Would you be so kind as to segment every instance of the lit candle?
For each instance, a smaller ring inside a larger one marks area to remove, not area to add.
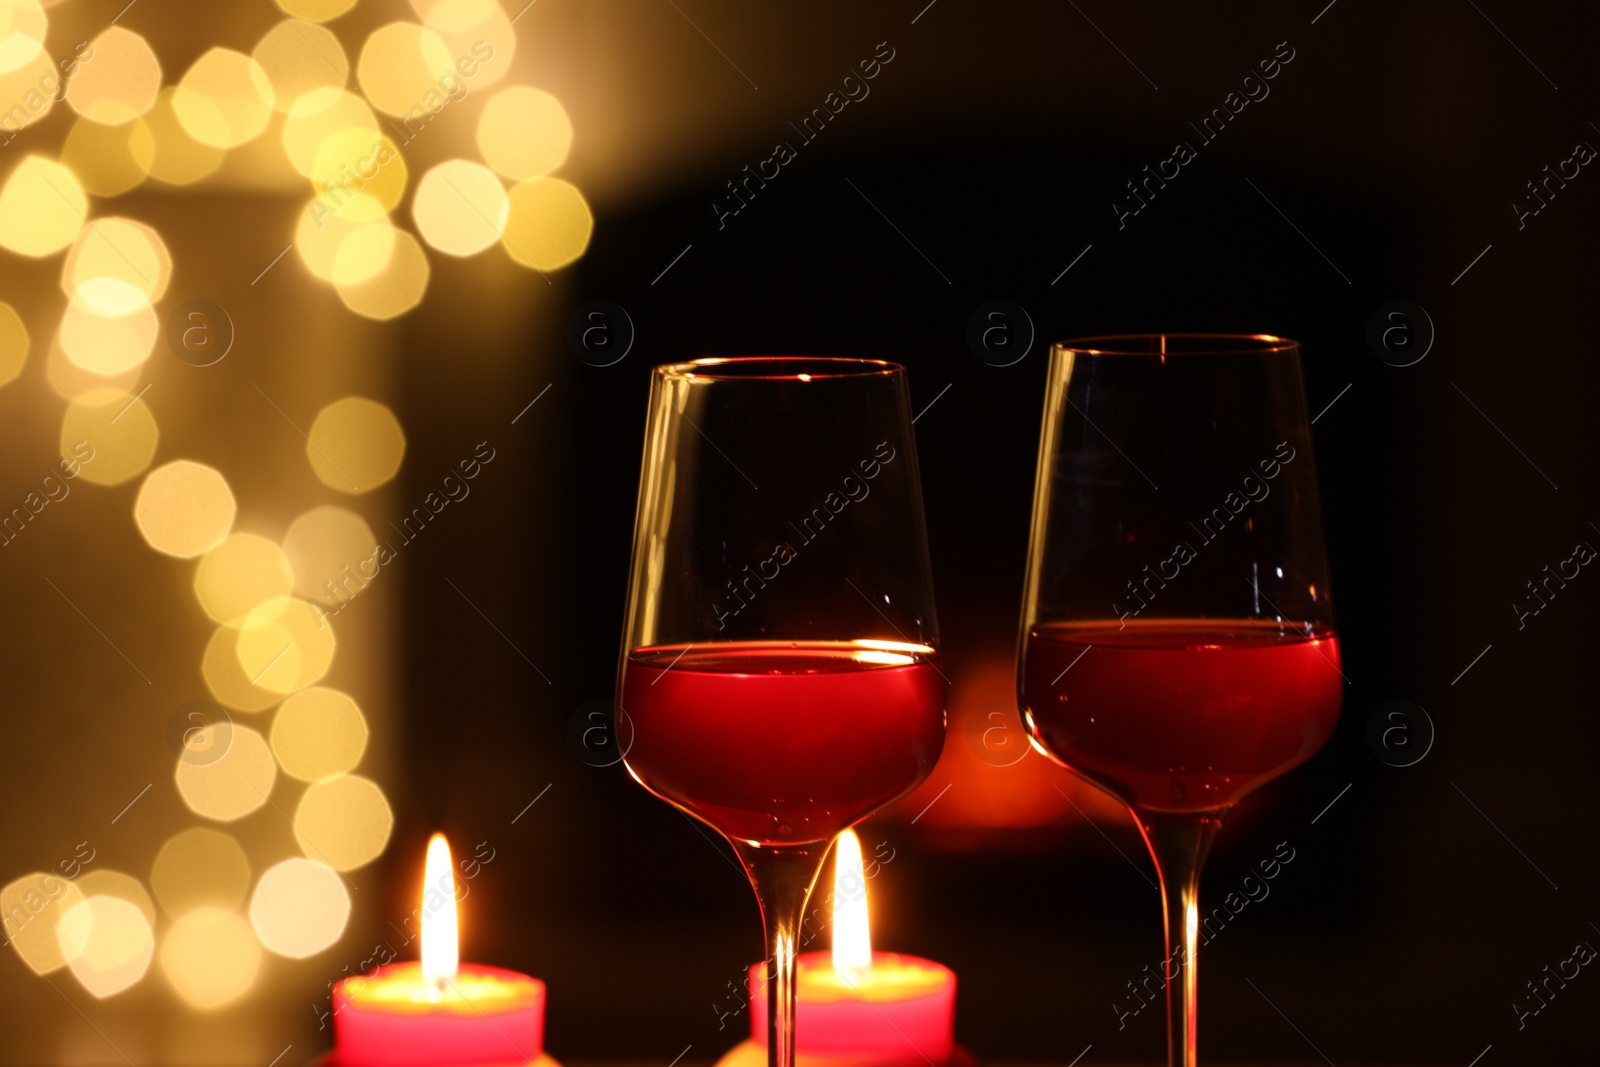
[[[333,991],[336,1049],[328,1061],[329,1067],[444,1067],[475,1064],[534,1064],[558,1067],[542,1050],[545,985],[537,979],[501,968],[459,963],[456,884],[448,844],[442,835],[435,833],[428,843],[422,899],[420,961],[382,966],[371,979],[357,976],[338,982]]]
[[[832,953],[814,952],[799,955],[796,991],[796,1053],[805,1067],[832,1067],[931,1063],[938,1067],[975,1063],[971,1054],[954,1042],[955,973],[941,964],[913,956],[871,950],[865,878],[859,842],[854,832],[847,830],[835,844]],[[727,1054],[717,1067],[756,1067],[766,1062],[767,1015],[765,965],[757,962],[747,970],[752,1037]]]

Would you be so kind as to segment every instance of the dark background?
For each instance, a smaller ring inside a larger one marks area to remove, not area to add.
[[[177,274],[174,298],[222,301],[241,325],[241,352],[223,367],[249,405],[249,359],[263,359],[260,330],[287,349],[303,336],[342,337],[360,356],[329,372],[383,397],[401,417],[409,443],[394,494],[370,516],[375,529],[488,438],[498,450],[474,488],[352,613],[347,634],[394,642],[365,693],[397,826],[385,856],[363,874],[350,930],[333,953],[306,964],[275,963],[271,1001],[199,1018],[176,1008],[153,976],[138,993],[102,1005],[74,992],[99,1028],[129,1047],[182,1048],[181,1062],[305,1062],[328,1041],[307,1005],[411,908],[425,837],[437,827],[462,856],[480,841],[495,851],[472,889],[461,956],[538,974],[550,984],[547,1044],[563,1060],[710,1061],[748,1031],[746,1014],[718,1027],[730,984],[761,950],[754,899],[725,847],[643,790],[620,767],[596,768],[578,758],[568,726],[614,688],[649,366],[716,353],[852,355],[909,366],[946,667],[958,685],[1011,654],[1019,607],[1046,352],[1050,340],[1123,331],[1270,332],[1302,341],[1345,670],[1350,680],[1338,733],[1319,756],[1242,804],[1221,837],[1205,885],[1215,903],[1281,841],[1296,850],[1266,899],[1248,906],[1206,951],[1201,1035],[1208,1059],[1554,1065],[1591,1061],[1600,980],[1586,969],[1519,1030],[1511,1004],[1526,982],[1600,936],[1593,615],[1600,580],[1586,569],[1521,629],[1510,604],[1580,541],[1598,545],[1591,311],[1599,179],[1590,165],[1520,227],[1510,204],[1581,141],[1600,147],[1593,52],[1600,10],[1581,2],[1512,6],[1502,0],[1122,5],[899,0],[876,4],[538,0],[518,27],[519,61],[537,84],[558,90],[578,131],[570,175],[589,194],[597,219],[587,257],[550,283],[483,262],[435,261],[424,307],[367,335],[323,292],[284,309],[244,283],[283,241],[277,231],[247,243],[213,222],[240,215],[241,196],[188,193],[145,205],[164,224],[195,226],[186,251],[238,242],[239,283]],[[1161,958],[1159,898],[1137,833],[1103,804],[1047,833],[972,832],[956,839],[910,823],[930,791],[862,832],[893,850],[872,888],[877,946],[948,962],[960,974],[957,1037],[985,1059],[1158,1060],[1163,1021],[1155,1008],[1117,1025],[1128,982]],[[17,871],[49,862],[88,808],[58,777],[101,783],[109,811],[149,779],[124,753],[85,755],[72,724],[106,711],[92,672],[33,677],[28,690],[79,686],[75,700],[25,718],[20,696],[7,763]],[[719,229],[710,204],[884,40],[897,51],[873,83],[739,213]],[[6,1026],[63,1061],[121,1062],[52,991],[9,962]],[[181,71],[229,18],[250,43],[278,16],[209,9],[129,17]],[[568,315],[601,298],[623,306],[637,329],[633,350],[618,365],[598,369],[577,360],[566,341]],[[1001,298],[1027,309],[1035,340],[1025,359],[997,369],[977,359],[965,339],[969,316]],[[1365,734],[1380,705],[1404,699],[1427,709],[1437,736],[1422,762],[1406,769],[1377,758]],[[1437,338],[1421,363],[1394,367],[1366,339],[1369,316],[1399,298],[1426,309]],[[1295,52],[1269,93],[1201,147],[1188,124],[1287,41]],[[16,658],[94,636],[29,576]],[[1199,155],[1120,229],[1111,203],[1187,139]],[[57,542],[63,557],[89,545],[113,505],[76,504]],[[164,442],[227,425],[226,409],[198,406],[163,423]],[[155,1018],[195,1037],[129,1046],[121,1036]],[[353,19],[411,17],[407,5],[363,1]],[[133,636],[129,655],[147,665],[161,631]],[[42,811],[62,812],[63,828],[34,832]],[[228,441],[235,459],[264,447],[254,438]],[[18,486],[50,462],[16,461]],[[151,697],[152,723],[181,697]]]
[[[713,50],[664,21],[686,69],[763,114],[750,136],[722,137],[671,182],[602,219],[572,300],[607,299],[626,307],[639,337],[623,363],[601,370],[570,360],[528,376],[522,396],[555,382],[509,451],[526,464],[559,450],[559,484],[505,498],[505,511],[434,551],[485,551],[504,575],[501,617],[530,602],[511,634],[555,666],[548,686],[501,644],[454,623],[445,588],[411,612],[408,690],[426,703],[433,656],[474,664],[472,684],[512,742],[489,764],[551,791],[518,826],[485,893],[530,916],[507,958],[532,960],[552,985],[551,1047],[570,1057],[698,1057],[730,1044],[711,1006],[759,947],[757,913],[742,879],[684,819],[624,778],[572,759],[561,730],[572,708],[611,693],[649,364],[698,356],[793,352],[891,358],[910,366],[917,431],[946,654],[954,671],[1014,639],[1048,340],[1153,329],[1273,332],[1303,341],[1308,395],[1315,436],[1348,686],[1339,733],[1311,764],[1242,805],[1215,851],[1205,883],[1216,900],[1283,840],[1297,859],[1205,954],[1203,1043],[1215,1058],[1460,1062],[1577,1062],[1600,994],[1583,975],[1519,1032],[1510,1002],[1579,940],[1597,943],[1595,731],[1583,633],[1594,594],[1582,576],[1519,632],[1509,601],[1592,529],[1594,371],[1586,335],[1597,203],[1582,173],[1519,232],[1510,202],[1541,169],[1600,137],[1591,125],[1593,10],[1579,5],[1381,4],[1342,0],[1318,18],[1318,4],[1105,7],[940,2],[910,26],[920,5],[700,7],[688,13],[762,86],[754,93]],[[961,975],[958,1036],[985,1057],[1157,1059],[1164,1039],[1156,1010],[1118,1024],[1111,1002],[1160,954],[1158,896],[1093,829],[1081,825],[1059,849],[924,850],[902,821],[865,835],[895,841],[898,860],[874,886],[878,943],[948,961]],[[850,68],[885,38],[898,50],[863,102],[853,104],[720,231],[708,202]],[[1108,203],[1230,90],[1285,39],[1295,60],[1123,230]],[[1000,370],[977,361],[964,339],[969,314],[994,297],[1025,307],[1039,339],[1022,363]],[[1394,698],[1422,705],[1438,732],[1427,759],[1403,770],[1379,762],[1364,737],[1371,712]],[[1438,333],[1427,359],[1399,369],[1378,360],[1364,338],[1369,314],[1394,298],[1425,307]],[[465,775],[484,762],[480,749],[419,716],[407,742],[410,760]],[[783,60],[794,106],[770,109],[762,62]],[[472,834],[482,795],[427,814]],[[1147,873],[1141,842],[1125,822],[1109,835]],[[1087,21],[1088,16],[1161,87],[1155,90]],[[1487,21],[1490,16],[1561,88],[1555,88]],[[553,323],[533,343],[558,344]]]

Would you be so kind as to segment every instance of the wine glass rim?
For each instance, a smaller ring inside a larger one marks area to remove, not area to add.
[[[904,372],[904,365],[882,360],[846,357],[776,355],[770,356],[704,357],[689,361],[658,365],[653,370],[663,377],[705,380],[758,380],[779,381],[892,375]]]
[[[1295,340],[1268,334],[1241,334],[1185,332],[1153,332],[1147,333],[1093,336],[1056,343],[1053,348],[1079,355],[1098,356],[1193,355],[1253,355],[1296,352],[1300,346]]]

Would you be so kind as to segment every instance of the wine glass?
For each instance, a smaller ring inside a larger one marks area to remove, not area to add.
[[[1129,805],[1160,874],[1166,926],[1169,1063],[1174,1067],[1195,1067],[1199,875],[1209,847],[1228,809],[1244,795],[1309,758],[1329,738],[1339,713],[1342,673],[1323,548],[1316,480],[1297,343],[1273,337],[1161,334],[1086,339],[1052,347],[1044,412],[1020,636],[1018,686],[1027,731],[1037,748]]]
[[[697,360],[653,369],[617,703],[633,729],[624,765],[638,783],[723,834],[735,848],[757,894],[766,931],[769,1066],[790,1067],[794,1057],[794,984],[799,926],[811,888],[835,835],[914,789],[930,773],[944,740],[946,681],[940,669],[930,569],[904,367],[876,360],[778,357]]]

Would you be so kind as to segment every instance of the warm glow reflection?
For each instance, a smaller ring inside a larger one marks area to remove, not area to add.
[[[75,397],[68,405],[62,421],[60,451],[62,458],[79,462],[79,477],[96,484],[115,485],[132,478],[147,468],[154,454],[159,437],[155,421],[144,401],[137,394],[114,388],[95,388]]]
[[[284,694],[253,683],[251,675],[247,674],[238,654],[242,630],[241,621],[220,626],[213,634],[202,656],[201,673],[212,696],[225,707],[236,710],[254,712],[265,710],[280,701]]]
[[[403,116],[416,107],[428,108],[425,102],[431,92],[436,97],[460,80],[454,69],[454,58],[441,37],[430,29],[411,22],[393,22],[374,30],[363,45],[357,65],[357,80],[372,106],[390,115]]]
[[[196,827],[176,834],[164,843],[156,856],[150,878],[151,888],[162,910],[173,919],[202,905],[231,910],[244,900],[249,885],[250,867],[242,847],[230,834],[210,828]]]
[[[252,897],[249,909],[250,923],[266,950],[291,958],[306,958],[331,947],[343,934],[350,915],[351,901],[341,876],[325,864],[309,859],[296,857],[284,860],[263,873]]]
[[[276,4],[285,14],[314,22],[325,22],[341,16],[355,6],[357,0],[275,0]]]
[[[387,219],[359,225],[340,241],[333,258],[329,279],[337,286],[358,284],[374,277],[384,270],[390,261],[395,245],[395,230]]]
[[[365,194],[357,193],[344,201],[337,213],[328,212],[321,199],[313,199],[300,214],[295,233],[294,244],[302,262],[314,276],[325,281],[334,281],[342,274],[361,273],[361,268],[370,267],[369,277],[383,269],[393,248],[392,226],[381,204]],[[371,228],[369,233],[358,240],[349,252],[345,244],[360,231]],[[372,263],[373,256],[381,256],[381,261]]]
[[[47,974],[65,965],[67,960],[55,936],[55,928],[62,915],[84,899],[78,887],[57,873],[34,872],[15,879],[0,889],[0,907],[5,938],[27,967],[37,974]]]
[[[309,782],[321,781],[353,770],[361,761],[368,739],[368,728],[361,710],[353,698],[337,690],[321,687],[311,687],[286,698],[275,715],[270,736],[271,745],[283,770],[292,777]]]
[[[310,90],[296,99],[289,105],[281,136],[282,145],[291,164],[297,172],[307,177],[312,176],[318,154],[327,140],[351,129],[368,130],[373,140],[379,136],[377,120],[367,101],[339,87],[329,86]]]
[[[273,110],[274,92],[265,73],[251,56],[229,49],[214,47],[201,56],[189,69],[178,84],[172,102],[179,120],[190,135],[202,143],[222,148],[232,148],[250,141],[264,130]]]
[[[143,364],[151,355],[159,333],[159,319],[138,288],[119,279],[97,278],[85,283],[65,309],[58,337],[60,346],[72,363],[96,375],[113,376],[132,370]],[[96,312],[91,305],[124,311],[104,314]]]
[[[196,570],[193,589],[205,613],[219,623],[240,619],[261,603],[290,593],[293,588],[293,570],[286,556],[276,543],[254,534],[235,533],[205,554]]]
[[[129,218],[108,217],[97,219],[82,232],[65,259],[61,281],[63,291],[91,311],[102,316],[129,315],[145,304],[154,304],[164,296],[172,273],[172,260],[164,242],[156,231],[145,223]],[[135,291],[130,297],[123,288],[103,285],[104,280],[119,282]]]
[[[393,815],[381,788],[368,778],[353,775],[341,775],[309,785],[296,808],[293,821],[297,841],[303,853],[343,871],[359,868],[377,858],[386,846],[393,826]]]
[[[364,519],[353,511],[324,504],[303,513],[292,522],[284,538],[283,547],[295,575],[295,592],[336,611],[340,602],[352,598],[368,583],[376,547],[374,534]]]
[[[432,988],[456,976],[459,961],[458,913],[452,859],[448,844],[443,834],[435,832],[428,842],[420,907],[421,943],[420,953],[421,971],[425,983]]]
[[[177,994],[191,1007],[201,1010],[215,1010],[243,997],[254,984],[261,962],[261,948],[248,921],[233,912],[213,907],[204,907],[180,916],[166,932],[159,951],[161,969]]]
[[[394,241],[388,263],[378,272],[367,279],[353,284],[337,284],[336,288],[345,306],[353,312],[371,319],[384,320],[403,314],[418,305],[425,295],[431,272],[426,255],[417,239],[408,231],[396,230],[393,235]]]
[[[475,92],[497,83],[511,73],[518,38],[509,13],[496,0],[412,0],[412,7],[419,10],[425,24],[443,39],[448,53],[456,62],[458,71],[472,72],[471,88]]]
[[[11,305],[0,302],[0,386],[13,381],[21,372],[26,363],[30,345],[29,335],[19,315]]]
[[[580,191],[570,183],[558,178],[536,178],[513,187],[508,195],[509,211],[503,229],[502,242],[513,261],[539,271],[557,270],[578,259],[587,248],[593,229],[593,216]]]
[[[387,406],[364,397],[352,396],[333,402],[319,412],[309,432],[306,453],[315,475],[328,487],[348,493],[365,493],[386,483],[397,473],[405,453],[405,437],[398,420]]]
[[[274,784],[277,768],[267,741],[256,730],[236,725],[217,724],[200,728],[196,746],[209,746],[216,731],[231,729],[231,735],[220,757],[203,762],[178,759],[174,778],[179,794],[191,810],[201,816],[222,822],[234,821],[251,813],[265,804]]]
[[[313,22],[290,18],[279,21],[259,40],[251,55],[262,69],[274,91],[274,108],[286,113],[293,103],[312,90],[326,87],[339,88],[346,84],[349,73],[349,63],[341,43],[332,31]]]
[[[75,121],[64,142],[61,153],[62,162],[77,176],[86,192],[99,197],[114,197],[136,187],[148,177],[155,158],[155,139],[149,124],[142,118],[121,125],[111,126],[80,117]]]
[[[441,163],[427,172],[418,184],[412,210],[419,233],[431,247],[454,256],[469,256],[487,249],[501,238],[510,209],[510,202],[499,178],[484,165],[458,159]]]
[[[530,86],[511,86],[490,97],[479,117],[475,139],[486,162],[501,175],[514,180],[525,180],[546,175],[556,170],[565,162],[572,140],[572,125],[561,102],[550,93]]]
[[[0,71],[13,71],[40,56],[46,36],[48,18],[38,0],[6,0],[0,7]]]
[[[111,26],[90,42],[91,61],[80,63],[67,93],[67,103],[83,117],[108,125],[120,125],[146,113],[154,104],[162,84],[162,70],[155,52],[142,36],[121,26]]]
[[[313,604],[290,597],[278,597],[255,607],[238,624],[236,655],[239,664],[253,687],[269,693],[288,694],[319,681],[330,668],[336,649],[333,627]]]
[[[154,953],[154,936],[149,920],[133,902],[110,895],[91,895],[65,912],[56,929],[58,942],[72,973],[90,994],[103,999],[124,991],[144,977]]]
[[[853,983],[862,981],[872,970],[872,954],[864,866],[858,837],[852,829],[847,829],[838,838],[834,847],[833,929],[832,960],[835,972]]]
[[[222,163],[225,153],[222,148],[195,139],[180,120],[174,105],[176,86],[163,88],[154,106],[144,119],[154,146],[149,165],[150,176],[162,182],[179,186],[193,183],[213,173]]]
[[[195,558],[222,544],[230,531],[236,512],[234,496],[224,476],[214,468],[188,460],[177,460],[153,470],[145,479],[135,500],[134,516],[137,527],[151,548],[161,553],[182,558]]]
[[[323,210],[334,213],[341,212],[350,194],[360,193],[373,198],[387,211],[392,211],[401,201],[408,177],[406,164],[393,140],[364,126],[351,126],[328,135],[317,148],[310,173],[315,195]]]
[[[74,883],[86,898],[98,895],[114,897],[127,901],[134,905],[152,926],[157,918],[155,904],[150,894],[137,878],[119,871],[101,868],[82,872]]]
[[[59,163],[39,156],[28,156],[19,163],[0,188],[0,246],[24,256],[39,257],[61,251],[76,239],[87,218],[88,203],[83,189],[72,172]]]

